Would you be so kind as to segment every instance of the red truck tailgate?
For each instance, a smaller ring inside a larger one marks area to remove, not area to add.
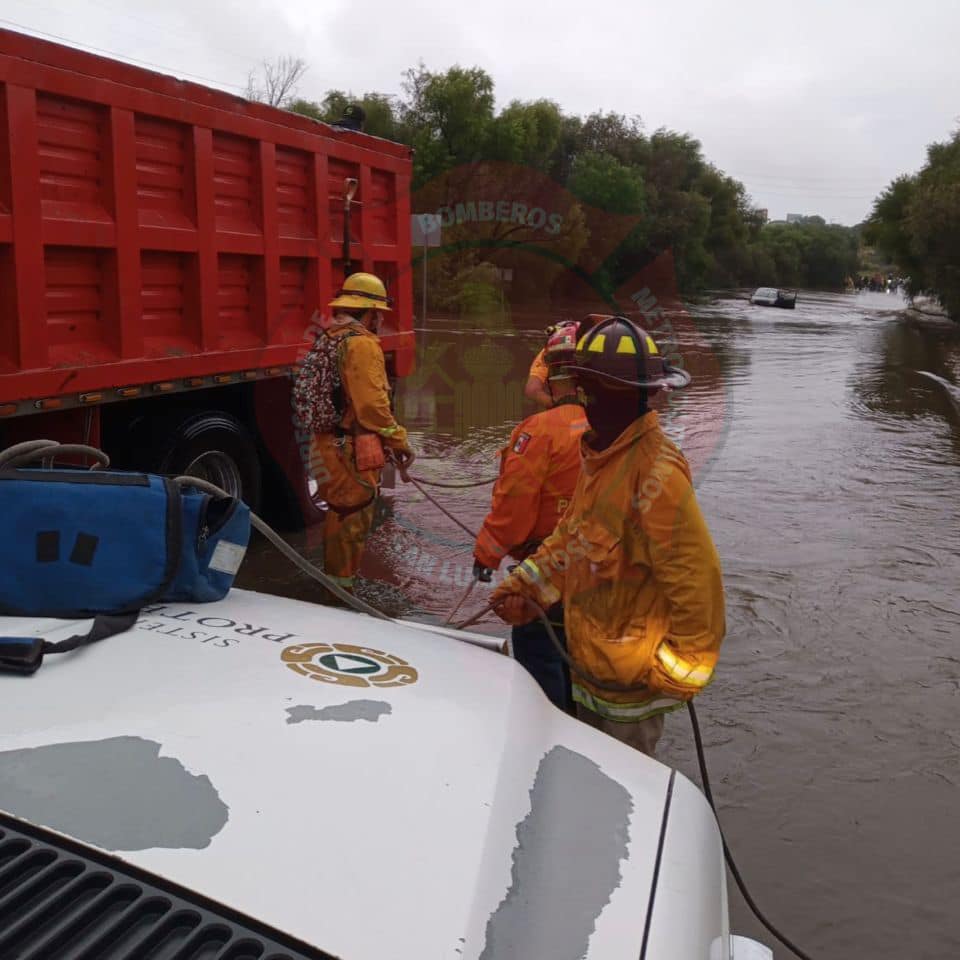
[[[351,269],[374,272],[385,280],[396,305],[382,340],[398,376],[410,372],[413,354],[409,219],[410,151],[408,147],[327,125],[204,87],[0,29],[0,406],[0,413],[28,412],[50,397],[72,405],[85,393],[170,381],[199,386],[232,378],[260,379],[288,368],[302,351],[314,311],[322,312],[343,279],[344,178],[357,178],[358,187],[351,211]]]

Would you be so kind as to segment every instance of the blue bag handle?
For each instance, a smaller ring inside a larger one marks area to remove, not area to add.
[[[11,672],[27,675],[35,673],[41,666],[45,655],[68,652],[131,629],[139,616],[139,611],[115,615],[96,615],[90,629],[84,634],[77,634],[55,643],[36,637],[0,637],[0,672]]]

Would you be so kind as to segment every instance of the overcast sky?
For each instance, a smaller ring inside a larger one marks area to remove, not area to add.
[[[284,54],[303,56],[310,65],[299,92],[316,100],[329,88],[400,93],[402,72],[422,59],[429,69],[479,65],[493,75],[499,107],[514,99],[551,98],[569,112],[613,111],[639,115],[648,131],[664,126],[696,135],[712,163],[744,182],[755,202],[777,219],[790,212],[820,215],[846,224],[867,216],[873,198],[894,176],[920,168],[928,142],[948,137],[960,117],[960,4],[955,0],[870,0],[727,0],[589,0],[571,5],[549,0],[487,0],[476,4],[442,0],[162,0],[2,0],[0,26],[47,34],[239,92],[258,61]]]

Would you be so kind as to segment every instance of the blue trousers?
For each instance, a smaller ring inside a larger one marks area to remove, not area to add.
[[[512,628],[511,641],[515,659],[531,674],[554,705],[565,712],[573,713],[573,706],[569,670],[554,646],[539,616],[529,623]],[[566,650],[566,639],[563,627],[563,606],[557,603],[546,612],[560,641]]]

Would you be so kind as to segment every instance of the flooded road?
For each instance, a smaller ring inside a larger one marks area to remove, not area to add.
[[[960,329],[905,319],[891,295],[805,295],[793,312],[750,306],[745,300],[723,299],[690,309],[690,322],[680,327],[680,349],[695,378],[693,386],[672,398],[664,419],[694,464],[698,495],[724,564],[728,631],[715,682],[698,702],[713,783],[729,843],[760,907],[804,949],[822,960],[944,958],[960,954],[960,826],[960,405],[949,384],[960,384]],[[480,481],[496,473],[496,455],[517,419],[532,411],[522,399],[522,383],[547,318],[514,318],[506,324],[432,321],[419,333],[419,373],[399,387],[397,410],[420,454],[415,474],[448,482]],[[471,540],[412,489],[400,487],[388,492],[364,566],[364,597],[418,619],[443,619],[469,583]],[[246,565],[240,585],[309,598],[315,593],[271,555],[258,554]],[[659,757],[698,781],[688,720],[680,713],[669,718]],[[490,486],[431,492],[474,530],[488,509]],[[770,943],[731,886],[732,927]],[[488,588],[477,588],[460,615],[478,610]],[[491,618],[479,629],[504,635],[506,628]]]

